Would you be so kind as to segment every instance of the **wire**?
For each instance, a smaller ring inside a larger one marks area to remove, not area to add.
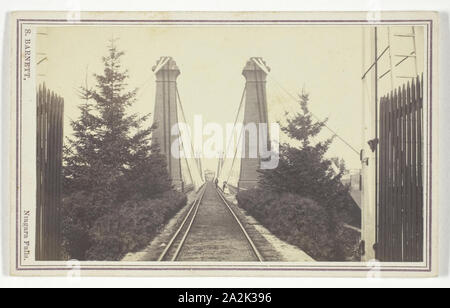
[[[233,133],[236,127],[238,119],[242,109],[246,92],[246,87],[244,87],[241,100],[236,116],[233,127],[232,132]],[[230,139],[225,150],[225,156],[226,156],[233,140],[234,140],[234,137],[232,133],[232,136],[230,136]],[[222,172],[222,169],[220,169],[220,173],[217,176],[218,179]]]
[[[252,60],[260,69],[264,71],[269,78],[270,78],[285,92],[296,102],[298,101],[296,97],[293,95],[285,88],[282,85],[271,73],[270,75],[270,71],[262,62],[260,58],[252,58]],[[353,148],[350,144],[341,137],[332,129],[325,124],[323,125],[328,129],[345,143],[353,150],[359,155],[359,152]],[[322,122],[322,120],[314,114],[315,113],[310,112],[317,121]],[[292,106],[288,106],[291,110],[294,115],[297,111],[293,110]],[[389,48],[389,47],[385,49],[380,57],[381,58],[384,54]],[[285,104],[284,100],[282,100],[282,103]]]
[[[188,170],[191,183],[192,184],[194,184],[194,181],[193,180],[191,168],[190,168],[188,160],[186,156],[186,154],[184,158],[184,159],[186,163],[187,168]],[[185,149],[184,142],[183,143],[182,138],[180,138],[181,142],[181,145],[184,153]]]
[[[235,152],[232,164],[230,168],[229,174],[228,175],[227,180],[226,182],[228,183],[231,177],[232,171],[233,170],[237,155],[239,149],[239,145],[242,139],[243,133],[243,128],[242,126],[241,130]]]
[[[340,140],[346,145],[359,156],[360,152],[354,148],[351,144],[338,134],[335,130],[331,128],[325,123],[324,122],[324,127],[325,127],[331,132]],[[281,83],[272,76],[268,75],[272,80],[276,82],[279,87],[290,97],[295,101],[297,102],[298,100],[295,96],[290,93],[287,89],[283,87]],[[322,122],[322,120],[317,116],[314,113],[310,112],[311,114],[317,121]]]
[[[180,95],[178,89],[178,87],[176,87],[176,91],[179,105],[182,113],[183,120],[187,123],[187,119],[185,114],[183,105],[181,101]],[[190,140],[190,145],[192,153],[192,155],[196,156],[195,155],[195,151],[192,142],[192,136],[189,130],[188,131],[188,136]],[[196,162],[197,168],[198,173],[200,174],[200,167],[198,164],[198,162]]]
[[[362,79],[364,80],[369,72],[374,68],[384,55],[387,51],[391,49],[390,45],[386,47],[386,48],[376,60],[370,67],[363,76]]]
[[[203,176],[199,163],[197,159],[195,159],[195,152],[194,147],[192,141],[192,136],[190,131],[188,128],[187,132],[188,136],[187,136],[190,140],[189,144],[193,155],[194,155],[194,164],[196,168],[195,168],[199,177],[200,181],[204,182],[203,181]],[[180,107],[182,116],[183,117],[183,121],[187,124],[187,120],[183,105],[182,103],[180,94],[178,90],[178,87],[176,85],[176,89],[177,101]],[[186,159],[186,163],[188,166],[191,177],[192,182],[193,181],[192,176],[192,171],[190,167],[189,166],[189,162],[187,158]],[[184,142],[183,147],[185,150],[184,146]]]

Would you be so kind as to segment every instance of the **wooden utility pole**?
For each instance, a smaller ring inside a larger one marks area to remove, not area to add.
[[[378,30],[376,26],[374,29],[370,29],[370,37],[369,41],[370,51],[370,58],[369,63],[363,60],[363,66],[365,69],[370,68],[365,73],[363,77],[363,85],[368,83],[368,98],[364,99],[364,109],[363,142],[361,155],[362,163],[362,176],[363,180],[362,191],[362,240],[361,251],[363,254],[362,259],[365,261],[375,260],[376,256],[377,230],[377,187],[378,177],[377,173],[378,123],[378,47]],[[367,44],[366,38],[362,44]],[[364,29],[365,33],[368,31]]]

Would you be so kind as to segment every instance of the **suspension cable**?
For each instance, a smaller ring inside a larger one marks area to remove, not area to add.
[[[176,87],[176,92],[178,100],[177,100],[179,104],[182,114],[183,119],[186,123],[187,121],[186,114],[185,114],[183,105],[181,101],[180,95],[178,89],[177,85]],[[188,128],[188,136],[190,140],[190,145],[192,153],[192,155],[196,156],[195,153],[195,151],[192,142],[192,136],[190,131]],[[196,163],[198,173],[200,173],[200,165],[199,167],[197,160]]]
[[[192,174],[187,157],[186,156],[187,155],[183,155],[185,156],[184,158],[189,173],[190,181],[191,179],[191,184],[194,184],[195,186],[193,179]],[[181,148],[182,146],[183,152],[185,154],[185,148],[183,140],[180,133]]]
[[[244,100],[246,92],[246,87],[244,87],[240,103],[235,119],[232,131],[233,134],[236,127],[243,105],[244,105]],[[229,141],[225,149],[224,155],[226,156],[233,140],[235,139],[233,138],[235,137],[231,136]],[[220,170],[220,174],[216,175],[218,179],[222,172],[222,167]]]
[[[338,134],[335,130],[330,127],[325,123],[324,122],[324,127],[326,128],[332,133],[340,140],[359,156],[360,152],[354,148],[351,144]],[[295,101],[297,102],[298,100],[295,96],[290,93],[287,89],[283,87],[281,83],[276,80],[275,78],[270,75],[269,74],[269,78],[276,82],[279,87],[290,97]],[[310,110],[310,113],[317,121],[322,122],[322,120],[312,112]],[[295,113],[293,109],[292,111]]]
[[[191,184],[194,184],[193,177],[192,178],[192,173],[188,160],[186,156],[186,150],[181,130],[179,130],[180,132],[180,139],[181,145],[184,155],[184,159],[186,163],[187,168],[189,173],[190,181],[191,179]],[[178,96],[178,100],[176,101],[179,101],[179,95]],[[178,93],[178,91],[176,89],[177,95]],[[184,113],[182,112],[183,113],[183,117],[184,117]],[[185,121],[186,121],[185,117],[184,120]],[[191,145],[192,147],[192,142]],[[198,165],[197,168],[198,170]],[[181,104],[180,105],[181,107]]]
[[[269,71],[258,59],[254,58],[252,58],[252,60],[260,69],[264,71],[269,78],[270,78],[285,92],[296,102],[298,101],[296,97],[293,95],[285,88],[283,86]],[[324,127],[325,127],[330,131],[359,156],[360,152],[357,150],[334,130],[331,128],[325,123],[324,122]],[[322,122],[322,120],[313,113],[310,111],[311,114],[317,121]],[[389,45],[383,52],[380,58],[384,55],[389,48]]]
[[[236,148],[236,149],[233,160],[226,182],[228,183],[231,177],[231,173],[234,167],[235,161],[236,163],[237,154],[239,149],[239,145],[242,139],[243,133],[244,128],[242,126],[241,130]]]

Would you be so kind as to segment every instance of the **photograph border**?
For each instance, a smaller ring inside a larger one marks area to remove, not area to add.
[[[125,26],[162,25],[189,26],[266,25],[299,25],[360,25],[364,26],[381,25],[421,24],[427,27],[428,41],[428,78],[427,83],[429,88],[427,131],[429,135],[425,157],[428,163],[426,176],[428,191],[426,192],[428,217],[427,224],[427,260],[422,264],[402,263],[384,264],[375,270],[385,276],[411,275],[416,276],[436,276],[438,267],[437,234],[437,189],[433,184],[433,178],[437,177],[436,171],[437,157],[437,125],[433,113],[437,112],[437,48],[438,14],[431,12],[382,12],[379,20],[362,19],[368,13],[322,12],[307,13],[245,12],[222,13],[200,12],[156,12],[143,19],[130,19],[129,16],[145,16],[145,13],[81,12],[82,18],[74,20],[59,18],[69,14],[64,12],[17,12],[11,14],[14,42],[12,49],[12,84],[15,86],[11,88],[13,100],[11,124],[15,124],[11,139],[13,154],[12,177],[14,181],[11,185],[12,223],[12,246],[11,272],[15,275],[64,275],[71,271],[70,267],[58,265],[51,265],[51,262],[36,262],[32,265],[22,265],[21,219],[22,213],[22,137],[23,129],[22,106],[22,39],[23,27],[27,25],[60,26]],[[78,269],[83,275],[92,276],[116,275],[149,276],[257,276],[261,275],[269,276],[282,274],[288,276],[364,276],[374,270],[363,262],[359,263],[333,263],[329,262],[306,264],[278,263],[251,264],[239,263],[234,264],[200,263],[191,263],[187,266],[179,264],[163,264],[157,265],[153,262],[129,264],[125,262],[83,262]],[[402,14],[416,14],[427,18],[410,18],[401,19]],[[333,16],[342,18],[327,19],[303,18],[308,16],[317,17],[322,16]],[[399,16],[398,20],[389,16]],[[32,18],[41,14],[41,18]],[[241,17],[247,15],[248,19]]]

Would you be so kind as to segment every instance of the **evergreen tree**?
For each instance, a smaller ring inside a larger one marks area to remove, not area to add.
[[[352,249],[356,243],[355,236],[349,234],[348,230],[343,225],[348,224],[360,226],[361,220],[361,212],[349,194],[349,187],[341,183],[341,179],[346,170],[344,162],[340,161],[337,173],[332,159],[327,159],[325,156],[334,139],[334,136],[319,142],[314,142],[327,123],[327,119],[323,121],[315,121],[308,107],[309,96],[304,93],[299,97],[300,112],[287,121],[287,125],[281,129],[295,142],[280,145],[280,162],[278,168],[271,170],[261,170],[260,185],[264,193],[283,199],[291,200],[295,196],[300,199],[292,203],[293,207],[282,205],[277,208],[266,208],[266,214],[281,218],[284,214],[279,212],[289,210],[296,214],[287,214],[293,220],[285,221],[274,221],[274,231],[300,245],[315,255],[319,260],[342,261],[347,259],[353,253]],[[303,198],[315,201],[318,207],[309,207]],[[285,227],[281,227],[284,223]]]
[[[326,124],[327,120],[321,121],[314,121],[313,117],[308,108],[309,96],[303,93],[300,97],[299,102],[302,112],[297,114],[294,118],[287,120],[287,125],[282,127],[282,131],[290,138],[296,141],[299,145],[298,147],[287,144],[282,144],[280,148],[280,163],[278,168],[274,170],[262,170],[263,177],[261,179],[262,185],[270,190],[281,191],[300,194],[305,197],[313,198],[322,194],[323,187],[328,185],[335,179],[339,180],[339,176],[335,175],[331,166],[332,162],[324,157],[328,150],[334,138],[330,138],[320,142],[313,144],[313,139],[318,136],[323,128]]]
[[[113,39],[108,48],[108,55],[103,57],[104,69],[103,73],[95,76],[97,83],[93,90],[82,86],[81,93],[80,118],[70,123],[73,129],[73,136],[67,139],[64,155],[64,229],[66,244],[72,257],[83,260],[86,252],[91,244],[91,229],[99,218],[116,210],[127,200],[143,200],[155,197],[171,189],[171,183],[164,159],[159,153],[158,148],[150,143],[153,127],[143,128],[150,115],[141,117],[135,114],[127,115],[127,109],[135,102],[137,90],[127,90],[128,71],[122,69],[121,60],[124,52],[118,50]]]
[[[280,162],[278,168],[274,170],[261,170],[260,184],[267,190],[297,194],[303,197],[310,198],[316,201],[327,210],[331,217],[337,221],[342,220],[348,223],[353,219],[348,215],[354,215],[354,203],[349,194],[349,187],[341,183],[341,179],[345,171],[344,165],[340,164],[340,171],[337,175],[332,165],[333,161],[325,157],[334,139],[334,136],[314,144],[314,139],[318,136],[329,120],[315,121],[308,107],[309,96],[303,92],[299,97],[301,112],[294,116],[282,129],[288,137],[296,141],[300,146],[286,144],[280,145]]]

